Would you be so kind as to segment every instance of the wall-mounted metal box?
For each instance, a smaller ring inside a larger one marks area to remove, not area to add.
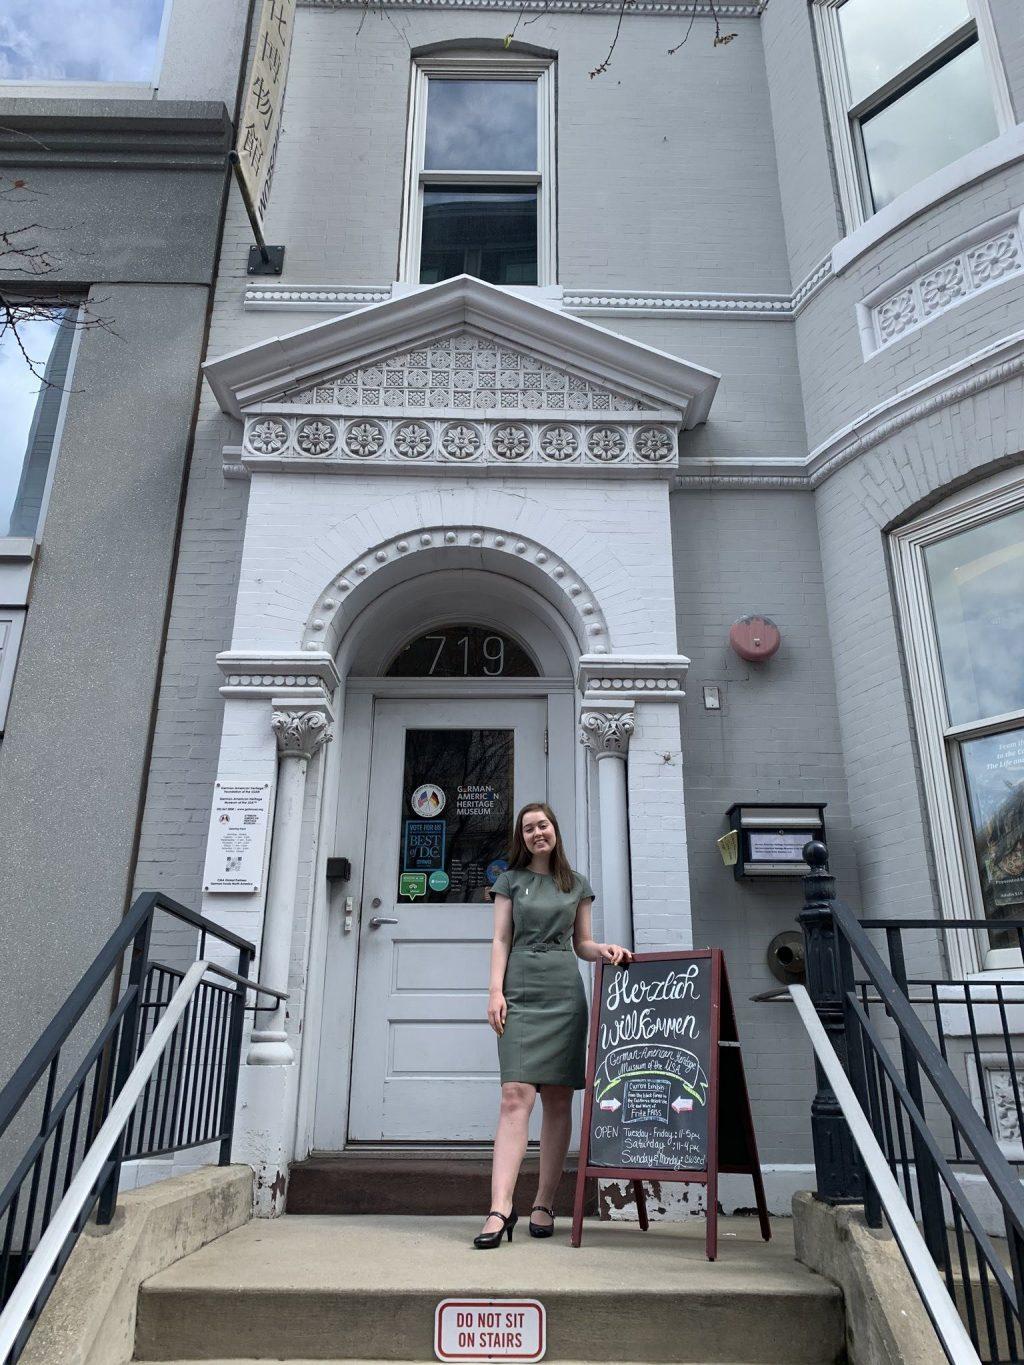
[[[825,838],[824,815],[825,805],[796,805],[752,802],[732,804],[727,813],[731,828],[737,832],[739,845],[738,856],[733,866],[734,878],[802,876],[809,872],[801,851],[808,840]]]

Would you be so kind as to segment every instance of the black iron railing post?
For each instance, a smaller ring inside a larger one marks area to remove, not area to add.
[[[848,945],[843,944],[832,914],[836,880],[828,873],[828,851],[823,842],[811,841],[803,850],[811,871],[803,880],[804,907],[797,919],[804,931],[807,991],[833,1048],[849,1074],[849,1057],[845,1017],[845,992],[853,978]],[[845,1117],[823,1069],[815,1059],[817,1091],[811,1107],[812,1138],[816,1170],[817,1198],[832,1204],[862,1202],[863,1182],[855,1147]]]
[[[154,916],[151,910],[136,933],[132,946],[127,990],[133,995],[123,1018],[119,1034],[114,1085],[110,1103],[116,1101],[137,1060],[139,1035],[142,1019],[142,1003],[144,987],[149,964],[151,936]],[[111,1153],[112,1170],[100,1190],[95,1218],[98,1225],[108,1225],[112,1219],[117,1200],[121,1167],[125,1146],[125,1134],[121,1132]]]
[[[947,1268],[949,1254],[941,1180],[938,1169],[915,1126],[911,1133],[921,1225],[926,1243],[936,1265]],[[907,1036],[900,1031],[900,1045],[904,1079],[908,1091],[919,1111],[924,1115],[925,1107],[917,1056]],[[890,968],[897,985],[909,1002],[910,994],[903,947],[902,932],[898,926],[886,930],[886,937]]]
[[[219,1164],[224,1165],[230,1164],[237,1092],[238,1088],[246,1001],[246,987],[237,983],[232,1010],[226,1053],[222,1111],[220,1121],[224,1135],[220,1145]],[[253,959],[252,949],[240,948],[237,971],[239,976],[248,979]]]

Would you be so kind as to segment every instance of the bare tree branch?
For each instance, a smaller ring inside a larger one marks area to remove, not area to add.
[[[0,284],[0,343],[8,336],[33,376],[43,385],[53,387],[45,372],[47,361],[35,359],[25,333],[32,322],[66,320],[77,329],[100,328],[116,336],[111,321],[94,313],[98,299],[75,303],[42,293],[28,291],[18,283],[19,279],[40,281],[59,271],[60,267],[47,247],[39,244],[38,237],[47,230],[37,217],[30,222],[0,229],[0,273],[7,283]],[[32,189],[24,179],[0,175],[0,204],[13,210],[29,205],[34,206],[46,196]]]
[[[362,0],[361,8],[362,12],[355,36],[358,38],[363,28],[366,19],[371,11],[376,11],[381,18],[385,18],[411,52],[412,48],[406,30],[400,27],[388,10],[385,0]]]
[[[627,5],[633,3],[633,0],[621,0],[618,12],[616,25],[610,46],[604,60],[596,67],[589,72],[590,80],[602,74],[608,70],[619,39],[621,28]]]
[[[549,3],[545,3],[542,9],[527,19],[527,10],[525,6],[521,11],[511,32],[505,35],[504,44],[506,50],[510,47],[521,24],[525,26],[536,22],[549,12]]]

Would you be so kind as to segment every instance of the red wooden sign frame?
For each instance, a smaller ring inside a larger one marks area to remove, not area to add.
[[[703,959],[711,961],[711,995],[709,1015],[708,1162],[704,1170],[675,1170],[594,1166],[589,1163],[590,1136],[596,1071],[597,1043],[605,971],[624,970],[603,962],[596,963],[580,1152],[575,1192],[571,1246],[581,1245],[586,1178],[630,1180],[636,1200],[641,1231],[649,1228],[643,1180],[703,1184],[706,1188],[706,1257],[713,1262],[717,1257],[718,1178],[720,1174],[749,1174],[753,1180],[762,1238],[768,1242],[771,1232],[730,987],[722,949],[633,954],[633,963]]]

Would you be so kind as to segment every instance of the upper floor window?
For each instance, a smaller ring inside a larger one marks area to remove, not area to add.
[[[0,12],[0,80],[47,82],[155,84],[162,37],[171,0],[106,0],[84,5],[73,0],[7,0]]]
[[[515,56],[474,57],[459,53],[420,60],[415,67],[410,134],[410,176],[406,196],[402,275],[411,282],[432,283],[465,273],[498,285],[536,285],[554,282],[553,89],[549,61]]]
[[[833,123],[841,187],[851,230],[922,179],[999,135],[997,97],[1000,78],[986,54],[988,31],[984,26],[978,0],[816,0],[827,94]]]
[[[0,328],[0,401],[6,418],[0,426],[0,538],[37,538],[49,487],[51,466],[62,418],[77,315],[76,307],[33,305],[23,308],[16,323]]]

